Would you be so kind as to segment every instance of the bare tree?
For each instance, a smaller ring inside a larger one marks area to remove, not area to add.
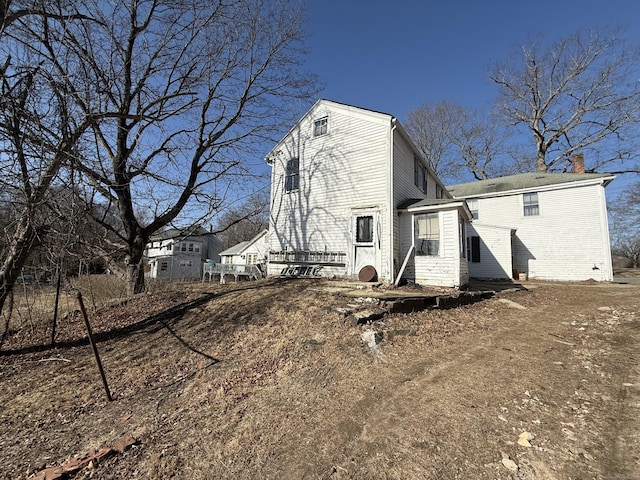
[[[640,181],[628,187],[614,203],[609,207],[612,231],[612,245],[614,250],[622,256],[630,260],[634,268],[640,267]]]
[[[248,197],[247,199],[236,206],[232,206],[223,213],[220,218],[215,229],[222,242],[225,249],[235,245],[241,242],[250,240],[262,231],[268,228],[269,224],[269,193],[259,192]]]
[[[457,175],[456,169],[452,164],[452,159],[455,155],[454,150],[454,141],[459,135],[464,123],[465,111],[464,107],[447,101],[442,101],[435,103],[424,103],[416,109],[409,112],[405,124],[406,129],[415,144],[427,161],[434,172],[438,175],[444,177]]]
[[[407,131],[418,148],[428,161],[431,167],[440,178],[449,181],[467,180],[469,175],[478,180],[485,179],[509,173],[523,168],[522,161],[515,162],[509,154],[508,139],[508,131],[497,124],[490,115],[458,105],[448,101],[435,103],[426,103],[409,113],[405,125]]]
[[[313,79],[299,71],[303,55],[302,10],[290,2],[251,0],[142,0],[105,2],[98,0],[81,0],[74,3],[79,15],[92,20],[66,21],[59,4],[47,5],[48,13],[35,22],[29,17],[18,19],[19,30],[14,36],[25,52],[58,77],[59,87],[80,117],[90,119],[90,134],[85,134],[72,163],[78,179],[97,194],[84,197],[98,201],[109,212],[115,205],[121,225],[115,227],[97,215],[95,219],[119,239],[127,260],[127,276],[131,294],[144,290],[144,278],[141,267],[145,246],[150,236],[188,211],[203,216],[221,208],[235,183],[253,174],[244,168],[244,159],[256,155],[256,145],[281,129],[281,120],[289,108],[288,101],[298,98],[306,100],[315,92]],[[91,204],[86,211],[96,211]]]
[[[455,157],[450,160],[450,170],[458,174],[455,178],[460,178],[464,174],[467,178],[469,173],[477,180],[482,180],[529,171],[530,165],[525,155],[518,151],[518,147],[511,142],[511,130],[500,125],[491,114],[478,110],[467,109],[463,113],[460,130],[456,136],[450,140],[457,148]]]
[[[605,169],[617,173],[640,171],[637,159],[639,148],[637,130],[640,108],[640,92],[636,67],[638,59],[637,48],[628,46],[619,36],[584,29],[543,49],[539,43],[523,46],[517,56],[495,66],[489,76],[500,88],[496,105],[505,121],[512,126],[525,126],[529,131],[535,144],[536,162],[535,167],[537,172],[566,171],[569,167],[573,152],[584,152],[588,171]]]
[[[3,201],[11,203],[11,214],[6,217],[4,226],[5,240],[2,245],[0,264],[0,312],[30,253],[42,240],[49,227],[49,219],[42,211],[49,189],[58,181],[61,168],[75,153],[75,146],[88,124],[82,117],[73,116],[63,90],[58,89],[57,81],[51,72],[22,51],[14,49],[15,44],[12,40],[15,24],[30,17],[33,11],[23,5],[18,2],[12,3],[24,8],[16,12],[11,9],[12,2],[4,2],[0,6],[3,21],[0,40],[1,54],[4,59],[0,77],[0,188],[3,192]],[[60,10],[68,17],[74,17],[74,11],[67,12]]]

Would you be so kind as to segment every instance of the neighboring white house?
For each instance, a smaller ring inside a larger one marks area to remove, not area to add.
[[[613,277],[605,195],[605,188],[615,177],[610,174],[584,173],[528,173],[468,183],[448,187],[449,193],[455,198],[466,201],[473,215],[472,224],[467,228],[468,244],[469,276],[476,278],[510,278],[517,272],[536,279],[578,281],[587,280],[610,281]]]
[[[273,275],[311,272],[327,276],[340,276],[393,282],[405,263],[404,278],[425,284],[458,287],[468,283],[465,238],[465,228],[471,215],[464,201],[452,199],[416,148],[399,122],[391,115],[320,99],[268,154],[265,159],[272,166],[268,273]]]
[[[269,243],[268,230],[265,229],[249,241],[245,241],[240,243],[221,252],[220,253],[221,263],[226,264],[244,265],[265,264],[267,259],[269,250]]]
[[[202,278],[203,265],[206,260],[212,260],[219,263],[219,255],[223,243],[212,233],[200,226],[196,226],[185,229],[169,229],[152,236],[147,246],[145,254],[149,267],[148,276],[152,278]]]

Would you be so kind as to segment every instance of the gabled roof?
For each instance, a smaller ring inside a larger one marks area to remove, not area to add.
[[[403,201],[398,207],[398,209],[405,210],[405,209],[422,207],[429,206],[440,206],[450,204],[456,204],[460,203],[460,200],[450,199],[440,199],[429,198],[425,199],[408,199]]]
[[[219,253],[220,256],[227,256],[238,255],[242,253],[242,251],[251,243],[248,241],[243,241]]]
[[[410,136],[396,117],[391,114],[327,99],[319,99],[308,110],[276,145],[269,151],[265,157],[265,161],[269,164],[273,162],[273,158],[278,155],[282,144],[303,121],[322,105],[367,115],[371,118],[376,118],[380,120],[389,122],[389,128],[393,126],[412,148],[413,154],[422,159],[426,168],[438,184],[446,191],[446,188],[423,155],[416,146]]]
[[[407,211],[412,214],[418,214],[423,213],[436,212],[455,208],[463,211],[468,220],[472,220],[472,215],[465,201],[461,199],[440,199],[429,198],[425,199],[408,199],[404,201],[399,205],[398,209]]]
[[[239,255],[243,253],[247,248],[255,243],[268,233],[267,228],[259,233],[250,240],[241,242],[219,253],[220,256],[226,256]]]
[[[269,151],[265,157],[266,163],[271,163],[273,157],[278,151],[282,143],[296,128],[299,125],[303,122],[305,118],[313,114],[313,113],[319,106],[323,104],[353,111],[358,111],[372,116],[372,118],[386,118],[391,119],[396,118],[389,114],[365,108],[355,106],[347,104],[326,99],[318,99],[309,109],[291,128],[273,148]]]
[[[178,238],[184,239],[189,237],[206,235],[212,233],[200,225],[195,225],[190,227],[180,228],[171,228],[157,233],[151,236],[150,240],[154,241]]]
[[[574,173],[527,173],[523,174],[501,177],[493,179],[483,180],[449,186],[447,189],[454,198],[466,198],[519,190],[534,189],[540,187],[550,187],[558,185],[563,185],[568,186],[573,184],[588,183],[603,183],[605,187],[611,181],[615,178],[614,175],[607,173],[586,173],[582,174]]]

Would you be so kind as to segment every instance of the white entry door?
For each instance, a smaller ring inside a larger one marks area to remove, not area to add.
[[[354,234],[353,245],[353,269],[352,274],[357,275],[365,266],[371,266],[375,268],[378,275],[380,275],[378,262],[379,252],[379,243],[377,227],[378,217],[377,212],[362,212],[353,215],[354,226],[353,230]]]

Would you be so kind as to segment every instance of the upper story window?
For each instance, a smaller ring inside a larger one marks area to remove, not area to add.
[[[443,197],[443,191],[442,187],[438,184],[436,186],[436,199],[442,199]]]
[[[535,216],[539,215],[538,193],[523,193],[523,198],[524,216]]]
[[[199,253],[200,251],[200,246],[198,243],[186,242],[182,242],[178,244],[178,251],[182,252]]]
[[[423,193],[427,194],[427,169],[418,157],[414,157],[414,180],[415,184]]]
[[[476,199],[467,199],[466,201],[469,208],[472,214],[472,218],[476,221],[479,217],[479,211],[478,200]]]
[[[415,236],[414,241],[415,243],[416,255],[421,256],[429,255],[430,256],[435,256],[439,255],[440,237],[439,213],[433,213],[431,214],[424,214],[416,215],[415,220]]]
[[[287,161],[285,179],[285,192],[288,192],[299,189],[299,158],[294,158]]]
[[[315,137],[327,134],[328,128],[328,119],[329,118],[325,117],[314,121],[314,128],[313,133],[314,137]]]

